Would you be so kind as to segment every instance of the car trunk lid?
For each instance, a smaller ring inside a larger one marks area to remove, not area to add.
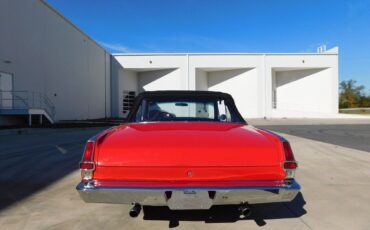
[[[283,172],[281,168],[282,154],[276,146],[277,138],[259,131],[251,126],[236,123],[202,122],[157,122],[155,123],[135,123],[121,126],[100,144],[97,150],[97,162],[96,177],[115,179],[119,178],[136,180],[187,179],[198,179],[202,180],[215,179],[275,179],[283,177]]]

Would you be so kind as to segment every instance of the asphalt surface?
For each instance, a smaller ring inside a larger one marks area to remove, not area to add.
[[[239,219],[235,206],[216,206],[206,211],[171,211],[164,207],[145,207],[139,218],[130,218],[128,214],[131,205],[97,204],[87,204],[81,201],[74,187],[79,181],[79,174],[77,167],[86,139],[105,128],[49,129],[26,130],[21,133],[0,131],[0,225],[0,229],[162,229],[173,227],[180,229],[262,229],[333,229],[370,229],[370,197],[367,193],[370,189],[370,143],[366,143],[370,136],[370,126],[364,122],[360,125],[350,121],[345,124],[309,124],[297,121],[294,125],[278,121],[252,121],[256,126],[275,131],[285,136],[291,143],[300,166],[296,176],[302,187],[301,192],[292,203],[263,204],[252,206],[252,215],[246,219]]]
[[[86,140],[104,128],[84,128],[82,129],[34,129],[30,130],[26,129],[19,133],[14,130],[0,132],[0,170],[1,168],[0,179],[1,186],[0,195],[0,211],[18,201],[23,199],[74,171],[77,169]]]
[[[257,125],[257,127],[280,133],[282,133],[305,138],[328,143],[354,149],[370,152],[370,124],[344,124],[340,125]]]

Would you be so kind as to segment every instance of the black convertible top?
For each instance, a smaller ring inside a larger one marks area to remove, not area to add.
[[[148,97],[180,97],[184,96],[187,97],[191,96],[198,97],[210,97],[221,98],[227,100],[233,100],[230,94],[225,93],[221,92],[211,91],[200,91],[180,90],[162,90],[160,91],[147,91],[140,93],[137,97],[137,98]]]
[[[137,112],[138,107],[143,99],[158,98],[179,98],[183,99],[188,98],[210,98],[221,99],[227,101],[229,105],[233,107],[233,109],[240,120],[246,122],[242,117],[237,109],[234,101],[231,95],[226,93],[213,91],[201,91],[179,90],[162,90],[160,91],[146,91],[139,94],[135,99],[133,106],[130,111],[127,117],[126,122],[130,122],[132,117],[135,116],[136,110]]]

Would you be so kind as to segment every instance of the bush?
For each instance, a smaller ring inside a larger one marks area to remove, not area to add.
[[[362,85],[357,86],[357,82],[354,80],[347,80],[349,81],[344,81],[340,82],[340,87],[339,104],[339,108],[351,108],[366,107],[370,107],[370,96],[364,94],[365,87]]]

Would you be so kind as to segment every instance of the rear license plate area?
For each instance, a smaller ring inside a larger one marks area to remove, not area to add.
[[[212,200],[209,196],[209,195],[208,191],[204,190],[181,190],[177,191],[173,191],[172,190],[171,195],[167,200],[167,204],[170,209],[175,210],[197,209],[209,209],[212,205]]]

